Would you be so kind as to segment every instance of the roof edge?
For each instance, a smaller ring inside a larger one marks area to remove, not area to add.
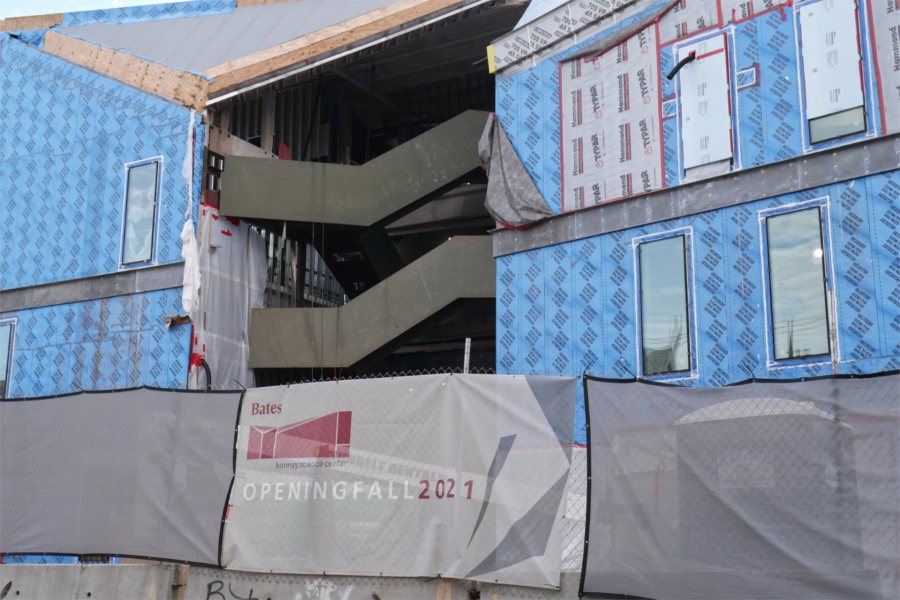
[[[236,5],[237,8],[281,3],[286,2],[293,1],[295,0],[237,0]]]
[[[106,76],[146,92],[201,112],[206,105],[210,83],[205,77],[110,48],[50,29],[46,34],[43,51],[56,57]]]
[[[43,29],[63,24],[64,18],[64,13],[54,13],[52,14],[18,17],[11,17],[0,20],[0,32],[31,30]]]
[[[209,89],[210,93],[220,92],[241,84],[278,71],[379,34],[442,10],[465,4],[465,0],[399,0],[389,5],[281,44],[208,69],[205,74],[215,80]],[[266,2],[266,0],[241,0],[245,2]]]

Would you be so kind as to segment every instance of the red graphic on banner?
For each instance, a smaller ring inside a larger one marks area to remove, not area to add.
[[[352,411],[341,411],[295,423],[277,427],[251,426],[247,455],[247,460],[279,458],[340,458],[349,457],[350,451],[351,421]]]

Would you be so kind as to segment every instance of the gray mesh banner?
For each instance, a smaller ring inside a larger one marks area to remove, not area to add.
[[[586,594],[618,594],[656,598],[762,599],[767,598],[900,598],[900,374],[888,374],[875,377],[817,379],[798,382],[756,382],[721,388],[697,388],[591,380],[586,382],[589,419],[590,498],[583,589]]]
[[[0,402],[0,553],[111,554],[150,557],[217,565],[222,515],[233,474],[234,430],[241,393],[192,393],[141,388],[127,391],[81,394],[61,397]]]
[[[575,382],[574,378],[478,375],[431,375],[399,378],[317,383],[248,390],[243,403],[237,447],[237,468],[223,540],[223,565],[227,568],[265,572],[361,575],[449,577],[541,587],[558,587],[574,418]]]

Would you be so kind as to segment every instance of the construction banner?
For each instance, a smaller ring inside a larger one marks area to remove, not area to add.
[[[538,587],[559,587],[562,523],[570,466],[576,380],[568,378],[466,375],[435,375],[385,379],[331,382],[248,390],[242,406],[237,446],[237,466],[223,538],[223,567],[250,571],[358,575],[450,577]]]
[[[193,392],[143,388],[114,392],[96,392],[54,397],[0,402],[0,553],[107,554],[218,565],[221,525],[228,489],[233,477],[233,444],[240,392]]]
[[[851,378],[826,378],[802,381],[758,381],[721,388],[696,388],[592,379],[586,383],[589,420],[589,506],[582,590],[586,595],[617,595],[675,599],[698,598],[738,599],[757,598],[828,599],[900,598],[900,374]]]

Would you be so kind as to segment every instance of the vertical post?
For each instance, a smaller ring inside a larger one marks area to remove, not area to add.
[[[467,337],[465,341],[464,363],[463,370],[465,374],[469,373],[470,364],[471,344],[471,338]]]
[[[275,120],[275,109],[276,103],[275,92],[270,89],[265,94],[262,101],[262,114],[260,127],[261,131],[261,147],[268,153],[277,155],[277,149],[274,148],[275,130],[276,125]]]

